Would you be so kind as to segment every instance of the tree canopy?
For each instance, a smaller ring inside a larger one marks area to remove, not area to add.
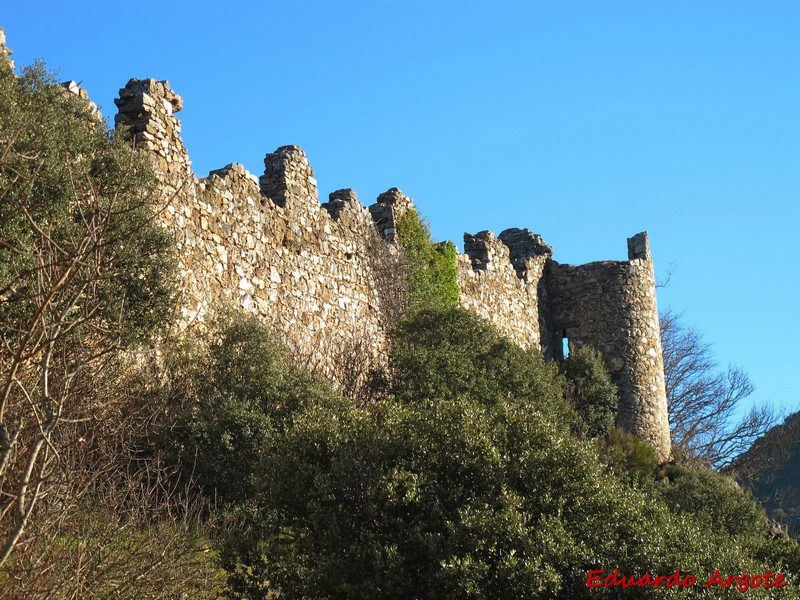
[[[0,65],[0,324],[0,567],[8,559],[43,500],[57,503],[64,479],[72,476],[63,472],[63,450],[76,442],[63,434],[61,425],[91,419],[93,406],[86,400],[118,355],[150,340],[170,321],[175,290],[174,244],[158,223],[152,175],[146,160],[113,134],[89,103],[57,86],[41,65],[26,69],[20,78],[5,64]]]
[[[221,541],[230,594],[238,598],[288,597],[347,598],[594,598],[601,591],[587,588],[587,571],[618,568],[621,574],[672,574],[678,568],[702,581],[694,591],[725,598],[727,591],[701,589],[716,568],[731,574],[797,569],[798,552],[795,544],[771,541],[764,513],[749,497],[712,472],[669,468],[667,473],[642,470],[642,462],[630,467],[639,471],[630,477],[624,460],[604,458],[603,444],[573,434],[582,417],[564,400],[564,376],[534,352],[524,351],[501,337],[479,318],[460,309],[419,310],[398,328],[389,386],[366,406],[310,379],[288,377],[294,368],[281,362],[285,354],[259,350],[270,335],[254,319],[222,328],[211,369],[203,368],[203,376],[211,385],[187,417],[195,431],[214,433],[208,436],[181,438],[179,447],[188,456],[196,456],[210,483],[206,493],[235,500],[227,505],[234,527]],[[686,592],[647,588],[605,590],[612,597],[667,597]],[[241,373],[254,373],[255,386],[232,394]],[[258,456],[245,462],[236,459],[240,442]],[[229,440],[229,448],[208,445],[206,439]],[[763,588],[748,592],[752,597],[769,597]],[[291,392],[273,382],[290,382]],[[258,372],[272,374],[262,382]],[[251,435],[257,423],[258,443]]]

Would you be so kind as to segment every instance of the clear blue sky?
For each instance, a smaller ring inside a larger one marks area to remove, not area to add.
[[[260,175],[264,154],[283,144],[299,144],[311,158],[323,195],[342,187],[354,187],[365,204],[393,185],[406,191],[430,220],[434,237],[461,243],[463,232],[526,226],[543,235],[561,263],[626,258],[626,237],[648,229],[659,276],[674,268],[670,286],[660,291],[659,306],[676,308],[712,342],[720,362],[742,365],[756,385],[756,398],[800,410],[798,234],[800,216],[800,1],[629,0],[484,2],[395,0],[215,3],[143,0],[135,2],[8,2],[0,16],[18,66],[42,57],[66,79],[78,79],[109,118],[115,113],[113,98],[130,77],[167,79],[186,102],[181,117],[185,140],[198,176],[235,160]]]

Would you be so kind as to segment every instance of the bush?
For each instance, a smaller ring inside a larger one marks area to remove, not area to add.
[[[658,461],[658,457],[652,446],[646,441],[617,427],[612,427],[607,433],[600,445],[602,458],[612,471],[622,478],[633,482],[644,483],[652,480]]]
[[[425,307],[436,308],[453,307],[457,305],[459,294],[456,266],[456,249],[451,242],[435,243],[431,240],[430,229],[412,206],[399,217],[396,224],[398,239],[406,262],[409,281],[408,289],[412,310]]]
[[[718,528],[736,535],[757,536],[768,530],[766,516],[763,509],[754,501],[749,493],[741,489],[732,479],[718,474],[706,468],[694,469],[671,465],[664,471],[671,484],[662,488],[662,495],[672,512],[692,514],[693,518],[706,524],[711,528]]]
[[[401,324],[396,333],[390,360],[394,375],[393,394],[401,402],[414,402],[426,399],[454,400],[468,397],[488,405],[511,398],[533,403],[543,410],[558,414],[566,423],[573,423],[577,417],[561,398],[563,380],[554,364],[545,362],[539,351],[524,350],[498,333],[491,325],[477,316],[461,308],[442,309],[423,309]]]
[[[736,508],[723,522],[721,512],[695,518],[694,511],[713,503],[727,491],[703,484],[686,494],[679,478],[667,486],[644,476],[632,487],[630,473],[652,468],[653,449],[629,436],[620,437],[625,469],[609,470],[599,457],[595,444],[570,434],[572,410],[563,400],[563,380],[555,367],[507,342],[483,322],[461,310],[423,310],[402,324],[392,356],[394,379],[385,398],[364,408],[309,378],[293,375],[285,354],[262,329],[246,321],[223,331],[202,371],[211,395],[202,396],[190,423],[202,434],[186,438],[185,455],[197,454],[208,492],[222,493],[234,526],[220,539],[222,563],[228,573],[228,595],[237,598],[299,597],[320,598],[594,598],[603,593],[586,587],[587,570],[600,568],[628,574],[691,572],[702,582],[718,568],[730,574],[794,564],[793,549],[774,545],[760,533],[759,514],[728,498],[719,504]],[[247,421],[261,415],[259,435],[232,449],[217,440],[238,440],[242,410]],[[661,587],[603,594],[614,596],[657,597],[677,595]],[[747,536],[724,529],[738,519],[746,521]],[[673,495],[698,498],[699,505],[677,505]],[[749,597],[765,597],[762,589],[749,591]],[[717,588],[710,597],[724,596]]]
[[[304,403],[293,414],[290,425],[266,442],[253,480],[254,494],[241,514],[239,529],[227,541],[223,554],[233,597],[254,598],[280,593],[290,597],[403,598],[595,598],[598,592],[586,588],[587,569],[618,567],[622,573],[673,573],[677,567],[703,578],[718,568],[737,573],[758,570],[764,549],[680,509],[672,513],[651,484],[655,455],[647,443],[621,433],[625,470],[619,478],[599,461],[594,446],[570,435],[561,376],[534,353],[527,353],[508,343],[478,318],[453,308],[445,311],[422,310],[401,326],[392,359],[395,377],[391,396],[366,411],[347,399],[323,403]],[[638,590],[635,597],[664,597],[663,588]],[[642,472],[641,490],[629,486],[630,473]],[[735,518],[752,519],[758,516],[740,511]]]
[[[214,495],[225,503],[241,502],[251,497],[253,492],[251,479],[265,446],[274,435],[285,430],[297,410],[307,402],[315,406],[325,403],[334,393],[330,386],[310,376],[291,362],[287,350],[267,327],[254,316],[236,313],[222,316],[209,335],[207,356],[201,358],[195,371],[196,385],[184,386],[191,396],[182,400],[188,411],[175,431],[173,444],[180,450],[179,460],[187,474],[196,477],[209,495]]]
[[[728,573],[754,572],[765,567],[756,555],[757,547],[717,525],[710,525],[684,512],[673,512],[649,490],[640,491],[605,473],[590,446],[559,430],[529,404],[507,400],[490,407],[471,399],[382,404],[374,418],[350,405],[313,409],[308,405],[296,415],[293,428],[267,447],[256,478],[256,493],[238,533],[230,539],[224,554],[237,597],[258,598],[279,591],[289,597],[396,598],[595,598],[596,592],[585,587],[588,568],[619,568],[621,573],[673,573],[678,567],[704,581],[717,567]],[[636,597],[664,597],[663,590],[637,590]]]
[[[617,387],[610,379],[598,351],[588,347],[582,347],[571,353],[569,357],[561,363],[562,370],[566,378],[565,391],[566,400],[576,409],[583,422],[585,435],[592,438],[604,435],[615,420],[619,400]]]

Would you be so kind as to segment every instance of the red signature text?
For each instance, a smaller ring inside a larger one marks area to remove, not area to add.
[[[589,570],[586,583],[587,588],[612,587],[643,587],[688,588],[694,586],[697,578],[691,574],[682,574],[680,569],[669,575],[652,575],[648,573],[638,576],[634,574],[630,575],[621,575],[616,567],[611,573],[601,569]],[[761,587],[768,588],[784,588],[787,584],[784,574],[776,573],[766,569],[765,573],[724,576],[716,569],[714,573],[705,583],[703,587],[707,589],[714,587],[731,588],[743,593],[750,589],[755,589]]]

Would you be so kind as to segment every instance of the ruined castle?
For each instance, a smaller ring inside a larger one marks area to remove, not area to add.
[[[138,149],[152,155],[165,207],[163,220],[176,236],[183,282],[182,319],[188,323],[203,318],[212,305],[230,304],[255,314],[279,333],[299,359],[322,366],[365,342],[378,363],[385,343],[380,267],[383,263],[375,253],[392,251],[396,219],[413,204],[397,187],[386,191],[367,209],[350,189],[334,191],[321,205],[312,167],[300,147],[285,145],[266,155],[264,174],[257,178],[235,162],[198,179],[193,173],[175,114],[182,109],[182,100],[165,81],[131,79],[118,95],[116,123],[128,127]],[[653,265],[646,232],[628,238],[628,261],[598,261],[579,266],[558,264],[542,238],[527,229],[509,229],[496,236],[488,231],[464,235],[464,254],[456,256],[460,305],[488,320],[510,339],[525,347],[540,348],[548,358],[562,359],[564,349],[589,345],[599,350],[621,394],[617,424],[649,441],[663,460],[670,456],[670,438]],[[68,92],[82,93],[75,85],[66,85]],[[0,49],[6,52],[0,29]],[[387,243],[374,244],[376,237]]]

